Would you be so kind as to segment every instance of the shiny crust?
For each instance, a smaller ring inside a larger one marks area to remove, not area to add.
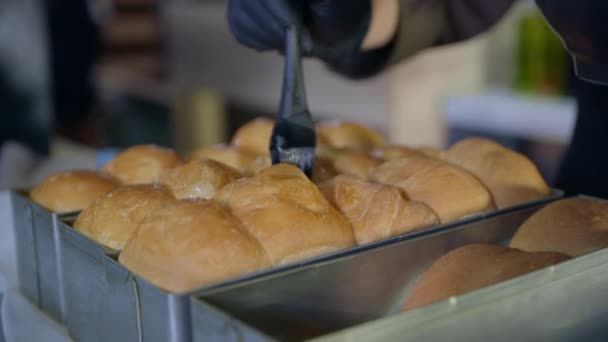
[[[235,133],[232,139],[232,144],[242,150],[258,155],[265,155],[269,154],[270,140],[274,126],[274,121],[267,118],[257,118],[240,127]]]
[[[320,144],[335,148],[346,148],[362,152],[366,152],[376,147],[386,144],[385,138],[377,132],[367,127],[353,122],[339,121],[328,121],[317,124],[317,131],[318,139]]]
[[[490,140],[481,138],[468,138],[454,145],[446,153],[446,160],[469,171],[484,183],[491,193],[498,208],[506,208],[550,195],[550,189],[534,164],[526,157],[516,152],[506,148]]]
[[[511,246],[527,251],[555,251],[575,257],[608,247],[608,203],[602,200],[583,198],[573,198],[558,201],[548,205],[529,218],[519,229],[512,240]]]
[[[215,203],[205,200],[179,201],[150,215],[141,225],[126,245],[118,260],[131,270],[157,286],[174,293],[184,293],[206,285],[265,268],[270,266],[268,259],[259,243],[250,236],[239,221]]]
[[[120,185],[117,180],[109,176],[92,171],[80,170],[62,172],[48,177],[40,184],[31,191],[30,196],[32,201],[51,211],[58,213],[64,213],[80,211],[92,204],[95,200],[111,191]]]
[[[379,183],[391,185],[401,188],[411,200],[424,203],[431,207],[435,213],[439,216],[441,223],[445,223],[460,219],[475,214],[490,211],[495,209],[491,195],[481,182],[465,170],[436,159],[418,155],[411,156],[387,162],[372,172],[370,179]]]
[[[445,300],[481,288],[494,284],[568,260],[568,256],[562,254],[550,252],[528,253],[506,247],[489,245],[469,245],[457,249],[445,255],[436,261],[422,276],[410,293],[403,307],[404,310],[409,310]]]
[[[428,157],[435,158],[440,160],[444,160],[445,158],[445,151],[442,150],[437,148],[426,146],[423,146],[415,148],[415,151],[424,155]]]
[[[387,145],[385,146],[377,147],[373,149],[370,153],[375,158],[386,161],[390,161],[413,156],[419,156],[420,152],[408,147],[395,145]]]
[[[171,149],[164,148],[153,145],[139,145],[130,148],[124,151],[103,167],[102,171],[118,179],[125,184],[148,184],[157,182],[162,172],[167,169],[177,167],[183,163],[177,153]]]
[[[314,164],[312,178],[313,183],[318,184],[324,182],[333,178],[339,174],[338,170],[334,166],[333,161],[327,158],[321,156],[317,156]]]
[[[194,160],[211,159],[229,166],[239,171],[241,174],[249,176],[256,174],[271,165],[270,157],[267,150],[262,156],[239,148],[235,146],[223,145],[214,145],[200,148],[196,150],[190,155],[189,159]]]
[[[355,176],[361,179],[367,179],[372,170],[382,164],[382,161],[367,154],[348,149],[341,149],[325,147],[318,147],[317,155],[331,162],[332,165],[338,174],[345,175]]]
[[[80,214],[74,224],[74,228],[96,241],[114,250],[120,250],[138,226],[147,215],[175,201],[169,190],[162,186],[142,185],[132,185],[118,188],[104,196],[99,198],[90,206]]]
[[[279,265],[347,248],[356,244],[350,224],[323,196],[316,186],[294,165],[279,164],[265,170],[252,178],[242,179],[232,183],[220,190],[214,198],[244,223],[245,229],[260,242],[273,264]]]
[[[172,192],[175,198],[180,199],[211,199],[220,188],[242,177],[238,171],[224,164],[208,159],[202,160],[195,160],[178,167],[164,171],[160,178],[160,183],[168,187]]]
[[[427,205],[405,199],[399,189],[395,187],[367,182],[352,176],[339,176],[334,179],[324,183],[319,186],[322,193],[352,224],[358,244],[364,244],[388,238],[397,235],[433,226],[439,223],[438,217]]]
[[[445,151],[431,147],[424,147],[412,148],[404,146],[394,145],[385,145],[373,149],[370,154],[375,158],[386,161],[390,161],[407,157],[421,155],[437,159],[444,159],[445,155]]]

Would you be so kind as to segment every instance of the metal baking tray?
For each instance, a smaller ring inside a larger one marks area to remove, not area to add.
[[[15,215],[19,218],[16,231],[25,252],[20,259],[19,269],[23,274],[22,279],[37,279],[35,290],[25,289],[37,296],[35,303],[43,303],[38,297],[48,298],[48,301],[57,301],[61,320],[67,324],[71,333],[77,340],[94,342],[115,339],[127,341],[168,341],[175,342],[190,341],[197,332],[192,327],[190,296],[260,279],[269,279],[284,274],[288,277],[297,270],[324,267],[334,261],[347,260],[395,245],[414,239],[453,229],[552,201],[562,197],[562,192],[556,191],[549,197],[510,209],[497,211],[489,214],[476,215],[451,224],[445,225],[328,255],[278,268],[271,269],[185,294],[176,295],[167,293],[132,274],[116,261],[116,254],[71,228],[65,221],[69,221],[69,217],[60,217],[38,207],[22,196],[16,195]],[[31,224],[33,212],[40,212],[39,224]],[[49,286],[41,286],[39,278],[47,274]],[[50,236],[36,241],[32,236],[35,231],[38,236]],[[40,251],[53,251],[44,258],[40,256]],[[24,235],[20,226],[29,227]],[[324,327],[318,327],[320,333],[328,330]],[[335,325],[328,322],[332,329]],[[370,265],[361,265],[367,269]],[[39,246],[30,241],[38,242]],[[367,322],[369,317],[363,317]]]
[[[115,253],[68,226],[76,218],[76,213],[58,215],[43,208],[31,201],[22,192],[10,192],[17,254],[19,285],[22,293],[51,317],[62,324],[66,324],[72,336],[80,341],[101,341],[114,340],[137,341],[139,332],[134,295],[128,272],[111,258]]]
[[[33,203],[22,193],[10,192],[18,257],[18,273],[21,290],[30,300],[60,323],[66,324],[72,337],[79,341],[91,342],[112,341],[135,341],[184,342],[191,341],[190,304],[189,294],[176,295],[165,292],[133,274],[116,261],[118,254],[70,227],[77,214],[57,215]]]
[[[196,315],[210,315],[199,305],[211,305],[234,318],[229,324],[247,341],[247,331],[254,329],[261,332],[267,339],[274,338],[281,340],[301,340],[320,336],[387,316],[399,312],[406,295],[419,277],[437,258],[458,247],[473,243],[489,243],[506,245],[521,224],[549,201],[539,201],[534,204],[487,215],[482,219],[471,219],[464,223],[455,223],[417,232],[346,251],[338,256],[304,264],[261,278],[253,278],[232,284],[221,284],[216,288],[207,289],[193,297],[192,305],[193,322],[202,320]],[[204,328],[194,325],[194,336],[205,336]]]
[[[65,299],[61,284],[60,273],[59,251],[57,247],[58,241],[58,225],[60,221],[58,216],[30,201],[22,192],[9,192],[12,207],[17,257],[17,266],[20,290],[26,297],[43,310],[52,318],[61,323],[65,322],[66,312]]]
[[[608,249],[599,251],[498,284],[482,289],[439,303],[333,334],[318,339],[319,342],[384,341],[402,340],[407,341],[585,341],[605,341],[608,328]]]
[[[139,332],[141,341],[152,342],[188,342],[192,340],[191,335],[192,330],[191,323],[189,294],[172,294],[160,289],[141,278],[137,276],[131,276],[131,283],[135,289],[135,297],[138,303],[138,316],[140,320]]]
[[[171,295],[133,275],[117,261],[118,254],[70,227],[77,214],[60,215],[54,214],[32,202],[23,194],[10,192],[17,246],[19,279],[22,292],[38,306],[58,321],[67,325],[72,337],[79,341],[93,342],[104,341],[167,341],[175,342],[190,341],[191,330],[189,318],[189,295]]]
[[[78,341],[139,341],[139,324],[137,312],[137,299],[130,278],[130,273],[121,265],[116,262],[116,253],[80,233],[71,227],[65,221],[58,222],[60,261],[60,279],[62,279],[65,294],[66,314],[66,323],[71,335]]]

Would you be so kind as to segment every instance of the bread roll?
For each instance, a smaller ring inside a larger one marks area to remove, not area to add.
[[[74,228],[94,240],[114,250],[120,250],[137,227],[147,215],[175,201],[173,197],[165,187],[157,185],[132,185],[118,188],[104,196],[99,198],[90,206],[81,213],[74,224]]]
[[[269,152],[267,151],[262,155],[258,155],[248,151],[240,149],[238,147],[226,145],[214,145],[200,148],[194,151],[190,156],[189,160],[194,160],[211,159],[229,166],[235,169],[244,175],[248,176],[253,175],[270,166],[271,162]]]
[[[251,235],[258,239],[269,257],[272,264],[279,265],[343,249],[356,245],[352,229],[348,221],[331,206],[318,189],[297,167],[286,164],[280,164],[268,168],[252,178],[242,179],[232,183],[221,189],[214,198],[244,223],[245,227]]]
[[[445,155],[445,151],[431,147],[424,147],[412,148],[404,146],[394,145],[387,145],[383,146],[377,147],[371,151],[371,155],[376,158],[381,160],[388,161],[399,159],[412,156],[416,156],[421,155],[437,159],[444,159]]]
[[[207,199],[211,199],[218,189],[240,178],[239,172],[232,168],[224,164],[208,159],[203,160],[195,160],[176,168],[166,170],[161,176],[160,183],[166,185],[172,192],[174,197],[178,199],[194,199],[198,198]]]
[[[445,159],[445,151],[444,151],[440,149],[428,146],[423,146],[415,148],[415,151],[429,157],[442,160]]]
[[[489,245],[469,245],[457,249],[445,255],[436,261],[422,276],[410,293],[403,307],[405,311],[442,301],[484,287],[514,278],[518,276],[562,262],[569,259],[566,255],[550,252],[528,253],[506,247]]]
[[[317,154],[324,157],[329,160],[330,160],[334,168],[338,174],[355,176],[362,179],[367,179],[371,172],[382,163],[382,161],[366,154],[347,149],[319,148]]]
[[[99,197],[104,195],[119,186],[119,182],[108,175],[104,175],[93,171],[79,170],[74,171],[62,172],[48,177],[40,184],[34,188],[30,194],[31,200],[49,210],[58,213],[66,213],[79,211],[85,209]]]
[[[533,215],[520,227],[510,243],[512,247],[532,252],[537,251],[554,251],[575,257],[608,247],[608,203],[604,201],[586,198],[574,198],[558,201],[550,204]]]
[[[335,121],[323,122],[317,125],[317,133],[320,144],[324,144],[336,148],[346,148],[362,152],[367,152],[374,148],[385,144],[385,140],[380,134],[369,128],[359,124],[351,122]]]
[[[103,172],[111,175],[118,179],[125,184],[148,184],[157,182],[162,172],[167,169],[177,167],[183,163],[180,158],[174,150],[153,145],[139,145],[130,148],[124,151],[103,167]]]
[[[406,192],[407,196],[412,200],[424,203],[431,207],[439,217],[441,222],[445,223],[475,214],[493,210],[494,207],[491,196],[486,188],[474,177],[466,171],[439,160],[419,155],[386,162],[371,173],[370,178],[374,181],[399,187]]]
[[[222,145],[215,145],[198,149],[191,154],[190,160],[196,160],[211,159],[232,167],[240,172],[243,176],[253,176],[272,165],[268,150],[265,155],[257,155],[247,151],[238,148],[234,146]],[[317,157],[315,161],[312,178],[316,184],[335,177],[339,172],[335,169],[331,160],[321,157]]]
[[[466,169],[478,178],[490,191],[498,208],[505,208],[550,195],[550,189],[534,164],[526,157],[489,140],[481,138],[470,138],[457,143],[448,150],[446,154],[447,161]]]
[[[264,155],[269,154],[270,141],[274,125],[274,121],[268,118],[258,118],[253,120],[239,128],[234,135],[232,140],[232,144],[242,150],[248,151],[257,155]]]
[[[334,163],[329,159],[321,156],[317,156],[314,164],[312,178],[313,183],[318,184],[322,183],[333,178],[339,174],[339,173],[334,166]]]
[[[209,284],[255,271],[270,266],[269,261],[259,243],[247,233],[239,221],[216,204],[206,200],[196,200],[194,201],[178,201],[155,212],[142,223],[122,251],[118,261],[129,269],[159,287],[174,293],[188,292]]]
[[[399,189],[391,186],[370,183],[351,176],[339,176],[318,186],[324,196],[351,222],[355,235],[358,244],[365,244],[438,224],[439,220],[436,215],[427,205],[405,199]]]
[[[387,145],[374,148],[371,152],[372,156],[378,159],[386,161],[390,161],[407,157],[420,155],[420,152],[408,147],[395,145]]]

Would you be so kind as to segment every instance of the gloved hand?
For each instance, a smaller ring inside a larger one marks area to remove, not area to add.
[[[568,49],[573,56],[579,77],[589,81],[608,85],[608,24],[608,1],[604,0],[535,0],[550,24],[563,39]]]
[[[280,52],[284,51],[285,31],[291,25],[298,22],[302,23],[302,50],[305,55],[319,58],[342,73],[349,73],[348,68],[352,67],[353,59],[361,53],[360,48],[369,28],[371,13],[371,0],[229,0],[228,7],[228,19],[232,33],[241,44],[261,51],[274,50]]]

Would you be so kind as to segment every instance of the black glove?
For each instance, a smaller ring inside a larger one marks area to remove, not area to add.
[[[338,72],[354,77],[367,75],[375,72],[378,67],[388,54],[385,49],[368,52],[361,52],[360,48],[369,28],[371,13],[371,0],[228,0],[228,19],[232,33],[241,44],[262,51],[274,50],[280,52],[284,51],[285,33],[287,28],[297,22],[302,23],[302,50],[305,55],[319,58],[327,63]]]

